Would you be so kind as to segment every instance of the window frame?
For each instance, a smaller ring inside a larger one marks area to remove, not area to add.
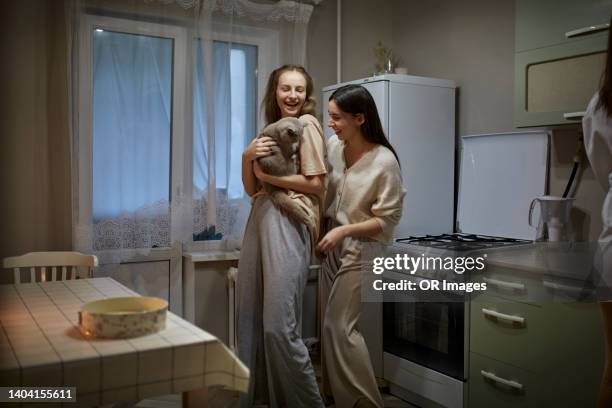
[[[260,74],[260,72],[264,72],[271,73],[279,64],[279,57],[280,35],[277,31],[256,27],[239,25],[231,26],[220,23],[213,23],[212,28],[212,40],[233,43],[256,46],[257,48],[257,70],[256,74],[257,86],[257,90],[256,101],[262,102],[260,100],[265,94],[268,77]],[[262,130],[265,125],[265,117],[257,105],[257,128]]]
[[[171,137],[170,178],[169,182],[170,204],[180,195],[181,181],[185,176],[181,160],[185,155],[185,123],[181,119],[185,113],[184,101],[186,82],[178,80],[186,74],[184,65],[173,63],[179,58],[186,58],[185,48],[187,33],[185,29],[179,26],[166,25],[97,15],[83,14],[79,25],[77,99],[79,106],[77,123],[78,135],[74,151],[77,155],[77,200],[75,204],[77,208],[75,223],[90,229],[93,224],[93,33],[96,28],[110,31],[167,38],[173,38],[173,56]],[[120,259],[120,263],[146,262],[166,260],[169,262],[169,306],[171,311],[182,315],[182,247],[175,243],[176,239],[171,226],[170,233],[170,247],[124,249],[96,251],[112,259]],[[81,235],[75,245],[91,250],[93,246],[93,235],[90,230]],[[180,215],[176,206],[170,205],[170,223],[178,222]]]
[[[175,60],[185,60],[186,56],[185,46],[187,34],[183,27],[94,15],[84,15],[80,26],[79,65],[79,93],[78,152],[78,220],[80,224],[91,225],[93,221],[93,61],[93,33],[95,29],[138,35],[142,35],[173,39],[172,108],[170,149],[171,153],[169,189],[170,204],[177,201],[181,193],[185,170],[182,161],[186,153],[185,148],[186,128],[184,119],[185,109],[186,81],[182,80],[186,73],[184,64],[174,64]],[[118,251],[122,254],[134,255],[141,254],[143,250],[154,250],[159,248],[136,248],[134,249],[106,250],[101,252],[111,255]],[[170,205],[170,223],[178,222],[179,216],[177,206]],[[88,248],[93,248],[93,238],[91,233],[84,238],[89,241],[82,243]],[[177,239],[170,228],[170,244]],[[171,250],[172,246],[158,249]]]
[[[256,90],[257,129],[262,129],[265,124],[264,115],[260,108],[260,100],[265,94],[268,77],[260,72],[271,73],[279,64],[280,33],[276,30],[246,25],[233,25],[213,22],[211,30],[202,35],[178,24],[167,23],[163,24],[95,14],[83,14],[79,25],[78,64],[78,86],[76,90],[80,107],[77,123],[78,135],[74,150],[78,158],[75,177],[77,186],[76,215],[75,224],[89,226],[93,224],[93,46],[93,31],[98,28],[109,31],[174,39],[173,59],[172,108],[170,182],[170,247],[109,250],[98,251],[111,256],[120,255],[124,258],[143,259],[143,251],[152,251],[151,258],[157,259],[164,254],[176,254],[178,241],[185,247],[193,247],[195,243],[191,234],[182,242],[180,234],[172,225],[180,225],[185,216],[192,224],[193,214],[181,214],[185,207],[172,204],[193,196],[193,170],[192,155],[193,133],[192,123],[193,107],[193,95],[188,91],[194,88],[193,69],[194,55],[189,51],[198,38],[257,46]],[[216,212],[215,191],[209,190],[208,218],[216,224]],[[80,235],[78,247],[93,248],[93,237],[91,233]],[[248,144],[255,135],[251,135],[244,141]],[[186,61],[182,65],[175,61]]]
[[[203,37],[194,32],[191,36],[192,44],[201,39],[212,41],[218,41],[257,46],[257,67],[256,71],[257,91],[256,99],[257,120],[256,129],[261,130],[265,125],[265,118],[258,102],[265,94],[268,77],[259,74],[262,72],[271,72],[278,66],[279,56],[278,51],[280,43],[280,37],[277,31],[265,29],[259,27],[230,25],[221,23],[213,23],[211,33],[206,32]],[[208,194],[207,219],[211,225],[216,225],[216,209],[215,190],[208,188]],[[185,185],[185,192],[189,197],[193,197],[193,170],[192,155],[190,155],[188,170],[189,183]],[[188,241],[189,247],[198,246],[192,237]],[[246,144],[250,142],[256,135],[251,135]],[[192,104],[194,98],[190,98],[188,103]],[[189,106],[189,111],[193,112],[193,106]],[[193,78],[190,72],[191,85]],[[192,137],[188,142],[192,144]],[[193,64],[192,58],[189,64]],[[193,136],[193,130],[189,133]]]

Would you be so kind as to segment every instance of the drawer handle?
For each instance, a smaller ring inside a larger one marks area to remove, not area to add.
[[[568,112],[563,114],[563,118],[567,120],[579,120],[584,116],[586,112],[584,111],[579,111],[577,112]]]
[[[597,32],[607,30],[610,26],[608,22],[603,24],[593,25],[571,30],[565,33],[565,37],[568,38],[576,37],[576,36],[592,34]]]
[[[584,290],[583,289],[582,287],[561,284],[545,280],[543,282],[544,287],[555,290],[565,291],[568,292],[580,293]]]
[[[499,287],[499,288],[512,290],[523,291],[525,290],[525,284],[521,283],[509,282],[483,277],[484,282],[485,282],[491,285]]]
[[[498,319],[508,321],[513,323],[524,324],[525,322],[525,318],[520,316],[510,315],[498,312],[493,310],[482,308],[482,313],[486,316],[492,317]]]
[[[479,371],[484,378],[485,378],[504,385],[515,389],[518,390],[522,390],[524,386],[520,383],[516,381],[506,379],[498,376],[493,373],[483,370]]]

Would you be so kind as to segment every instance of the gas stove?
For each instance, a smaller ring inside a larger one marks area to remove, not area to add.
[[[472,272],[476,273],[482,269],[467,269],[462,272],[454,273],[441,264],[454,258],[463,263],[467,256],[475,261],[481,257],[480,262],[495,252],[499,253],[512,248],[524,247],[528,249],[533,246],[533,241],[525,239],[466,233],[446,233],[437,235],[418,235],[401,238],[397,238],[394,243],[386,248],[385,257],[390,258],[402,257],[419,258],[423,259],[418,265],[413,268],[394,270],[399,274],[409,274],[413,279],[418,278],[430,280],[461,282],[468,282],[475,276]]]
[[[416,236],[412,236],[405,238],[396,239],[396,243],[401,244],[406,244],[452,251],[470,251],[528,244],[532,243],[532,241],[521,239],[491,236],[477,234],[457,233],[447,234]]]
[[[404,231],[393,244],[387,247],[386,258],[407,255],[413,260],[432,261],[433,267],[415,268],[410,271],[385,271],[384,278],[390,282],[406,280],[417,282],[438,280],[454,283],[470,283],[477,279],[481,270],[460,272],[455,269],[447,270],[445,264],[440,268],[438,258],[455,266],[460,262],[467,265],[469,257],[476,263],[479,258],[488,258],[506,252],[512,253],[522,246],[531,251],[535,232],[528,223],[528,209],[533,198],[545,194],[548,163],[548,134],[542,131],[505,134],[461,136],[456,214],[454,222],[441,227],[434,226],[430,219],[436,219],[439,211],[434,205],[421,212],[413,207],[404,207],[404,217],[410,217],[415,227]],[[472,295],[464,291],[441,290],[406,292],[408,299],[383,303],[383,357],[384,377],[389,382],[391,393],[420,406],[442,406],[460,408],[464,406],[468,389],[467,382],[469,367],[469,332]],[[409,189],[416,196],[420,188],[441,188],[436,185],[422,181]],[[458,230],[464,232],[436,235],[440,232]]]

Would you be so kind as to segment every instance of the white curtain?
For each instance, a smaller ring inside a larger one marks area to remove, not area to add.
[[[306,29],[313,6],[295,1],[257,2],[250,0],[74,0],[65,2],[69,22],[69,41],[73,153],[74,241],[77,250],[99,254],[102,263],[113,263],[131,259],[135,254],[146,255],[153,248],[173,247],[196,240],[240,240],[250,208],[250,201],[241,187],[241,153],[264,123],[260,110],[265,84],[272,69],[284,63],[305,64]]]

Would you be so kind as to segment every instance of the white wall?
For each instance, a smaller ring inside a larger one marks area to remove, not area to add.
[[[2,196],[0,203],[0,258],[35,250],[50,250],[71,249],[71,220],[69,140],[66,125],[67,99],[63,15],[63,2],[47,2],[43,0],[25,0],[17,2],[2,2],[0,16],[4,34],[0,54],[4,63],[0,65],[1,88],[4,102],[0,119],[0,189]]]
[[[307,48],[307,59],[306,68],[314,80],[315,96],[317,103],[317,110],[319,118],[322,118],[322,109],[326,107],[326,101],[321,100],[322,95],[321,90],[324,86],[336,83],[336,9],[337,5],[336,0],[325,0],[314,8],[308,27]]]
[[[392,32],[393,2],[389,0],[372,1],[368,0],[342,0],[342,82],[371,76],[376,70],[376,59],[373,53],[373,49],[379,41],[390,47],[393,41]]]
[[[457,122],[459,135],[488,132],[506,131],[512,129],[513,112],[514,1],[510,0],[437,0],[431,1],[393,0],[393,46],[402,58],[410,74],[443,78],[454,80],[458,86],[458,111]]]
[[[342,0],[342,48],[341,59],[342,63],[341,76],[342,82],[371,76],[375,71],[376,60],[372,50],[380,40],[387,46],[392,46],[392,0]],[[322,110],[327,108],[327,101],[321,101],[321,88],[337,83],[336,73],[337,69],[337,0],[325,0],[315,7],[309,24],[308,35],[307,68],[313,77],[315,84],[317,102],[320,118]]]

